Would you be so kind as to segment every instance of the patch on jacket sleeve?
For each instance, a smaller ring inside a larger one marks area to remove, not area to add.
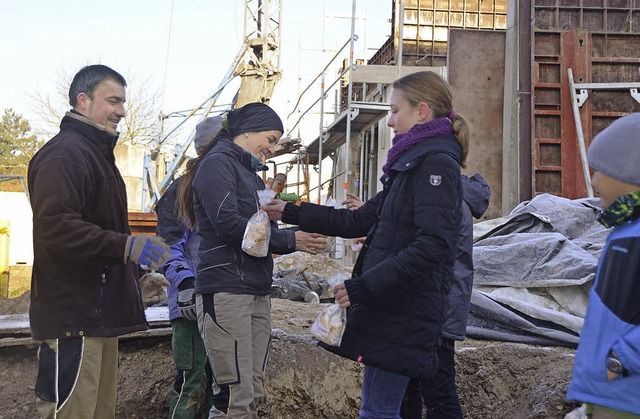
[[[430,175],[430,184],[433,186],[440,186],[442,181],[442,176],[440,175]]]

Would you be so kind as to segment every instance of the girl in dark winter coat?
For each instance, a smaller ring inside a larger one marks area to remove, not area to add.
[[[267,169],[263,161],[272,155],[283,130],[282,121],[272,109],[261,103],[251,103],[228,113],[224,127],[200,157],[189,162],[186,173],[182,178],[178,195],[178,206],[181,214],[189,226],[196,226],[200,232],[199,262],[195,280],[196,310],[199,328],[217,385],[229,385],[229,404],[226,418],[257,418],[256,402],[265,395],[263,384],[271,332],[270,298],[273,268],[272,252],[284,254],[299,250],[314,254],[325,245],[325,239],[320,236],[300,231],[279,230],[275,222],[271,223],[269,250],[265,257],[255,257],[243,252],[241,245],[249,219],[259,209],[257,191],[265,189],[265,185],[256,172]]]
[[[454,358],[455,352],[455,341],[461,341],[465,339],[467,321],[471,299],[474,273],[473,260],[473,218],[480,218],[488,208],[490,196],[490,187],[479,173],[477,173],[470,178],[463,175],[463,199],[461,224],[457,241],[457,257],[454,267],[454,278],[448,296],[448,314],[443,327],[442,345],[438,353],[438,373],[433,377],[426,380],[412,379],[409,383],[402,406],[402,419],[421,419],[423,415],[423,401],[426,406],[428,419],[462,419],[463,415],[455,382],[456,374]]]
[[[474,273],[473,260],[473,218],[479,219],[488,208],[490,196],[490,187],[480,174],[477,173],[470,178],[462,174],[463,198],[461,223],[457,241],[457,257],[454,267],[454,278],[448,294],[448,314],[443,327],[442,344],[438,352],[438,371],[434,377],[426,380],[410,379],[402,404],[401,413],[402,419],[421,419],[423,415],[423,400],[426,405],[428,418],[462,419],[463,415],[457,391],[455,380],[456,373],[454,360],[456,340],[461,341],[465,339],[467,321],[472,291]],[[355,194],[347,193],[347,199],[341,203],[354,211],[365,203]],[[355,239],[362,242],[366,237]]]
[[[453,111],[451,92],[446,82],[437,74],[426,71],[412,74],[395,81],[391,97],[391,113],[388,123],[396,135],[384,166],[383,191],[356,210],[339,209],[304,203],[299,207],[276,200],[264,207],[273,219],[281,219],[286,223],[299,224],[302,230],[349,238],[368,236],[355,265],[352,278],[334,288],[337,302],[348,310],[346,326],[340,347],[332,349],[336,353],[365,364],[360,418],[398,418],[403,396],[410,378],[430,378],[437,372],[437,358],[447,306],[446,301],[456,257],[456,241],[461,219],[462,191],[460,168],[467,155],[468,128],[464,119]]]

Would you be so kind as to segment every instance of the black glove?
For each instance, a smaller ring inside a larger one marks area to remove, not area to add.
[[[194,291],[194,282],[193,278],[185,278],[182,282],[178,287],[179,291],[177,301],[179,311],[182,317],[188,320],[197,321],[196,305]]]
[[[129,236],[127,242],[125,249],[125,263],[130,261],[139,265],[144,269],[149,270],[156,270],[168,260],[170,253],[170,248],[160,236],[139,235],[137,236]]]

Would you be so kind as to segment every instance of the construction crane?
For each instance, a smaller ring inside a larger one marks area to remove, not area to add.
[[[217,100],[230,82],[237,77],[241,77],[241,83],[232,107],[240,107],[247,103],[256,102],[269,103],[274,87],[281,77],[280,63],[281,25],[282,0],[244,0],[244,42],[219,85],[201,104],[192,110],[177,124],[159,139],[155,148],[146,151],[144,159],[142,199],[142,207],[144,211],[151,211],[186,160],[186,153],[195,136],[195,127],[184,141],[180,143],[174,160],[168,165],[165,176],[158,185],[155,169],[155,162],[163,145],[172,134],[189,119],[197,115],[199,123],[212,113]],[[282,151],[295,146],[294,142],[288,142],[284,147],[280,147]]]

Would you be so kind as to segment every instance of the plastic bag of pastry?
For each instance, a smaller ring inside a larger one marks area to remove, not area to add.
[[[342,308],[337,304],[333,304],[324,307],[312,325],[310,331],[317,339],[331,346],[339,346],[346,326],[346,309]],[[349,278],[345,273],[339,273],[326,280],[332,288],[336,285]]]
[[[338,304],[332,304],[323,308],[323,309],[312,325],[310,331],[317,339],[331,346],[339,346],[341,342],[342,337],[346,323],[346,309],[340,308]]]
[[[271,231],[270,221],[267,213],[263,210],[259,209],[249,220],[244,233],[241,248],[248,254],[257,257],[264,257],[268,254]],[[270,189],[267,189],[258,191],[259,207],[265,204],[275,197],[275,192]]]

